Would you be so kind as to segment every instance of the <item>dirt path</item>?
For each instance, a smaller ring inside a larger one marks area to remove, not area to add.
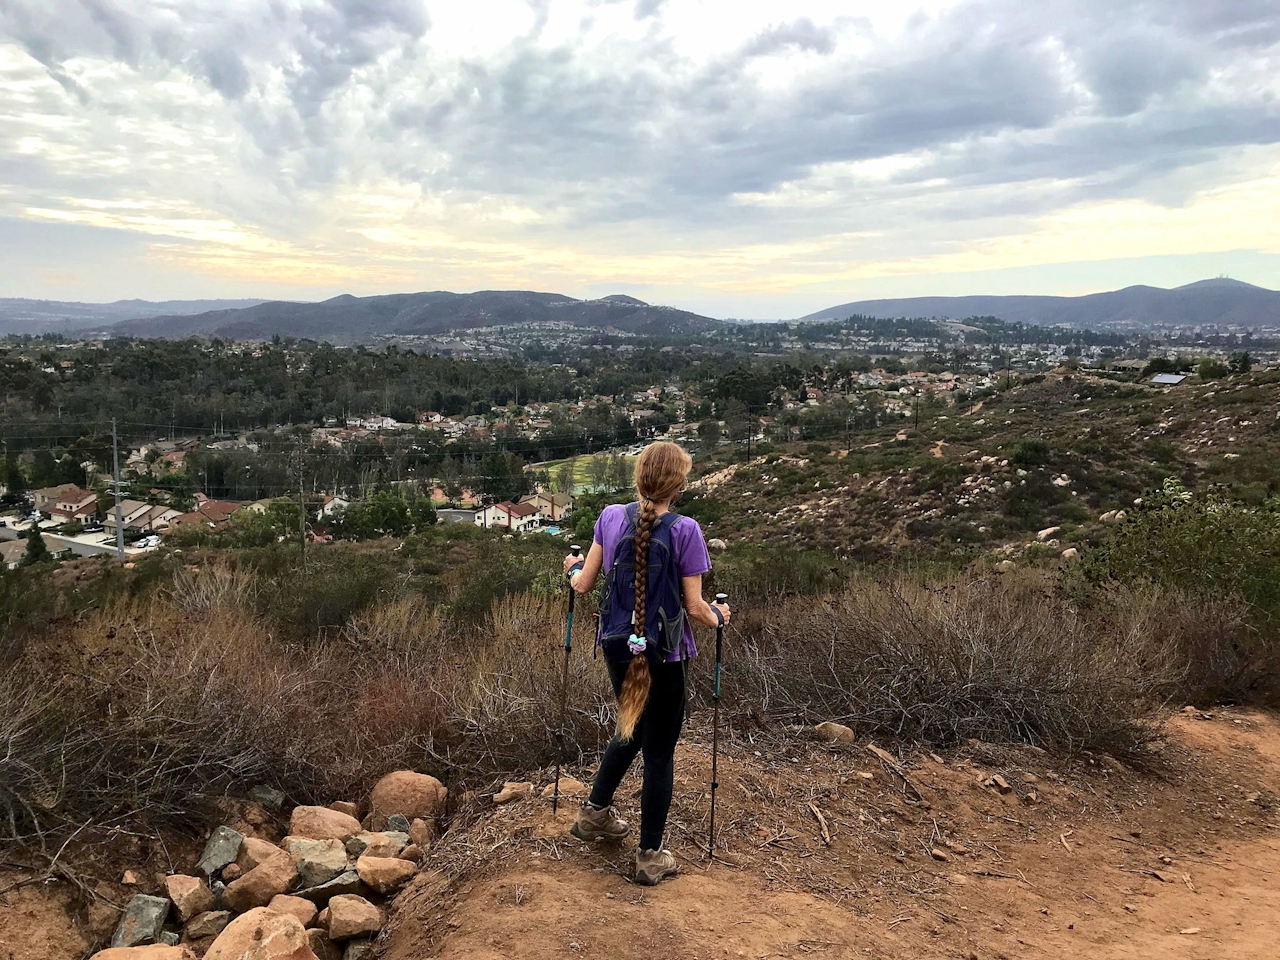
[[[506,808],[490,816],[483,836],[500,847],[455,885],[438,878],[403,898],[387,944],[388,960],[511,958],[803,958],[1151,958],[1258,960],[1280,956],[1280,841],[1273,795],[1280,792],[1280,723],[1261,714],[1216,715],[1212,720],[1172,719],[1164,775],[1138,775],[1104,758],[1075,774],[1019,760],[961,756],[913,760],[906,771],[925,799],[913,804],[898,779],[862,750],[772,758],[731,750],[723,795],[727,842],[740,864],[706,866],[694,843],[701,839],[703,797],[694,781],[678,784],[671,843],[682,861],[682,877],[650,890],[629,884],[628,850],[584,845],[562,837],[570,815],[554,824],[546,808]],[[831,846],[823,844],[808,802],[823,810],[832,834]],[[703,750],[694,743],[680,757],[684,769],[699,767]],[[980,786],[997,769],[1012,789]]]

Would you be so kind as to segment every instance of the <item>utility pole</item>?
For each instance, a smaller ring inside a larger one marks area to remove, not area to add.
[[[298,455],[298,480],[299,502],[299,526],[301,567],[304,574],[306,571],[306,523],[305,494],[303,474],[303,467],[304,459],[300,448]]]
[[[114,505],[116,533],[116,548],[117,556],[121,558],[125,557],[122,511],[120,496],[120,478],[118,448],[118,439],[116,419],[112,417],[113,457],[113,481]]]

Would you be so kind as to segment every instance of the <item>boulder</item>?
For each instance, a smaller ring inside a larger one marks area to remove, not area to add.
[[[429,775],[403,770],[387,774],[375,785],[370,798],[370,814],[374,830],[386,825],[387,818],[394,814],[400,814],[407,818],[433,819],[442,813],[447,795],[447,790],[439,780]]]
[[[347,801],[337,801],[329,805],[329,809],[346,814],[354,818],[359,818],[358,807],[355,803]]]
[[[92,956],[91,960],[197,960],[195,955],[187,946],[172,946],[160,944],[154,945],[119,948],[111,948],[98,952]]]
[[[434,835],[434,830],[431,824],[426,820],[419,818],[415,818],[412,822],[409,833],[411,843],[423,848],[429,846]]]
[[[236,860],[243,838],[242,834],[227,826],[218,826],[211,835],[196,866],[205,876],[211,876],[229,864]]]
[[[1077,548],[1072,547],[1064,550],[1060,555],[1060,559],[1067,561],[1073,561],[1079,558],[1079,552]]]
[[[289,835],[296,837],[343,840],[361,832],[361,825],[354,817],[325,807],[311,806],[299,806],[294,809],[290,821]]]
[[[199,940],[215,936],[228,926],[234,915],[229,911],[208,911],[191,918],[184,927],[184,934],[188,940]]]
[[[291,860],[274,860],[263,863],[248,872],[227,887],[223,899],[227,908],[241,914],[254,908],[266,907],[275,896],[288,892],[295,879],[295,870]]]
[[[328,934],[331,940],[340,941],[377,933],[382,924],[382,916],[378,908],[362,897],[353,895],[341,895],[330,899],[329,908]]]
[[[341,947],[331,941],[325,931],[320,929],[309,929],[307,933],[308,941],[313,952],[319,960],[343,960],[343,952]]]
[[[591,788],[576,778],[562,776],[559,781],[561,797],[579,798],[588,796]],[[555,784],[551,783],[542,789],[541,796],[548,799],[553,798],[555,791]]]
[[[383,831],[384,832],[365,832],[348,839],[345,844],[345,850],[350,857],[357,858],[366,854],[384,857],[395,857],[409,842],[408,834]]]
[[[297,891],[295,895],[318,905],[327,904],[333,896],[345,894],[356,894],[364,888],[356,870],[349,870],[325,884]]]
[[[1062,528],[1059,526],[1052,526],[1038,531],[1036,537],[1037,541],[1041,542],[1045,542],[1053,538],[1060,533]]]
[[[400,851],[399,859],[410,861],[416,863],[420,862],[423,851],[417,844],[411,844]]]
[[[274,912],[294,915],[304,927],[309,927],[314,923],[318,912],[316,906],[306,899],[294,896],[284,895],[276,895],[268,905],[268,909]]]
[[[816,733],[823,739],[829,742],[853,743],[856,738],[853,730],[848,726],[831,721],[826,721],[819,724],[814,728]]]
[[[300,883],[304,887],[314,887],[328,882],[347,870],[347,852],[342,842],[335,839],[293,841],[290,846],[290,853],[294,858]]]
[[[255,908],[239,917],[227,926],[206,952],[204,960],[317,960],[302,924],[294,916],[272,912],[264,908]]]
[[[366,854],[357,861],[356,867],[358,875],[364,883],[379,894],[390,895],[397,891],[417,873],[417,864],[406,859],[374,857]]]
[[[280,862],[293,862],[289,852],[267,841],[256,838],[245,838],[242,845],[235,864],[240,870],[240,875],[247,873],[264,863],[273,861]],[[223,879],[228,879],[225,869]]]
[[[724,551],[728,549],[728,545],[725,540],[718,538],[713,538],[707,541],[707,546],[709,550]]]
[[[110,946],[116,948],[131,947],[159,942],[161,932],[170,907],[170,901],[166,898],[138,894],[134,896],[128,903],[113,935]]]
[[[530,782],[515,782],[509,781],[504,783],[503,788],[493,796],[493,803],[499,805],[533,796],[535,786]]]
[[[214,896],[203,881],[195,877],[180,875],[170,875],[164,881],[165,890],[179,918],[184,922],[201,913],[212,910],[214,906]]]

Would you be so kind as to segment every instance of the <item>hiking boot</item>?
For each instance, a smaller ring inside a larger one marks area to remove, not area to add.
[[[665,878],[674,875],[677,871],[675,859],[669,850],[642,850],[637,850],[635,882],[641,885],[651,886],[655,885]]]
[[[630,825],[616,814],[612,807],[598,808],[585,801],[580,807],[575,822],[570,829],[572,835],[584,841],[602,840],[620,840],[628,834]]]

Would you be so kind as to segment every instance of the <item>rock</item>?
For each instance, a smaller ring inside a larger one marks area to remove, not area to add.
[[[1100,515],[1099,520],[1104,523],[1110,523],[1115,521],[1117,512],[1116,510],[1111,510]]]
[[[232,863],[223,868],[221,872],[221,879],[226,883],[232,882],[240,878],[245,871],[236,863]]]
[[[390,857],[397,856],[410,841],[407,833],[383,832],[365,832],[347,840],[344,848],[350,857],[357,859],[367,853],[373,856]]]
[[[211,835],[205,846],[201,857],[196,866],[205,876],[211,876],[229,864],[235,861],[244,838],[240,833],[226,826],[219,826]]]
[[[284,804],[287,796],[281,791],[267,785],[257,785],[249,789],[246,795],[246,799],[260,804],[268,809],[279,810]]]
[[[266,907],[275,896],[288,892],[294,881],[296,873],[292,861],[286,857],[282,860],[272,860],[261,864],[248,872],[227,887],[223,899],[227,908],[237,913],[242,913],[258,907]]]
[[[399,859],[401,859],[416,863],[420,862],[422,857],[423,851],[417,844],[411,844],[403,849],[399,854]]]
[[[376,857],[365,855],[358,860],[356,867],[358,875],[364,883],[379,894],[388,895],[395,893],[417,873],[417,865],[413,862],[405,859]]]
[[[407,834],[412,825],[409,818],[402,814],[396,813],[387,817],[384,832],[391,833],[400,833]]]
[[[313,952],[319,960],[342,960],[342,949],[330,940],[326,932],[320,929],[309,929],[307,935],[309,944]]]
[[[215,903],[215,909],[219,910],[223,908],[226,888],[226,884],[218,880],[210,880],[210,889],[214,897]]]
[[[995,564],[995,570],[999,573],[1008,573],[1012,571],[1016,568],[1016,564],[1012,560],[1004,559]]]
[[[433,819],[442,814],[448,790],[434,777],[402,769],[384,776],[374,787],[370,799],[370,812],[373,827],[377,829],[386,825],[387,818],[394,814],[400,814],[407,818]],[[403,832],[408,832],[409,824],[405,823]]]
[[[727,542],[719,538],[714,538],[707,541],[707,546],[709,550],[723,551],[727,550],[728,546]]]
[[[291,856],[277,846],[256,837],[244,837],[244,841],[236,859],[236,864],[242,877],[252,869],[273,860],[292,860]],[[230,881],[237,878],[227,876],[227,870],[223,870],[223,879]]]
[[[119,948],[112,948],[101,951],[92,956],[91,960],[196,960],[195,955],[188,947],[182,946],[161,945],[155,945]]]
[[[128,903],[111,940],[110,947],[120,948],[157,943],[170,907],[169,899],[139,894],[134,896]]]
[[[310,926],[315,922],[318,912],[316,906],[308,900],[299,897],[286,895],[276,895],[268,905],[268,909],[277,913],[285,913],[295,916],[305,928]]]
[[[361,832],[360,822],[350,815],[323,807],[313,806],[299,806],[294,809],[290,821],[289,834],[294,837],[301,837],[319,840],[328,839],[344,840]]]
[[[332,897],[345,894],[357,894],[363,887],[357,872],[352,869],[325,884],[296,891],[295,895],[318,905],[329,903]]]
[[[245,804],[243,815],[245,821],[255,827],[261,827],[271,822],[271,816],[261,803],[250,802]]]
[[[206,954],[204,960],[318,960],[310,947],[305,930],[297,918],[287,914],[274,913],[264,908],[255,908],[239,917],[228,925],[212,944]]]
[[[493,796],[494,804],[501,805],[532,796],[534,791],[534,785],[530,782],[515,782],[509,781],[504,783],[503,788]]]
[[[985,781],[984,786],[994,787],[1002,795],[1006,795],[1012,792],[1012,788],[1006,780],[999,774],[994,774]]]
[[[421,818],[415,818],[412,822],[409,832],[410,842],[424,849],[431,844],[434,834],[434,830],[431,824],[427,821]]]
[[[1079,553],[1078,548],[1066,548],[1060,555],[1060,558],[1065,561],[1073,561],[1079,558]]]
[[[180,936],[176,931],[161,931],[160,940],[161,944],[169,946],[178,946],[182,940]]]
[[[561,797],[570,797],[575,798],[588,796],[591,788],[578,779],[570,777],[561,777],[559,781]],[[555,786],[553,782],[542,789],[541,797],[549,799],[554,796]]]
[[[346,814],[354,818],[359,818],[358,807],[355,803],[347,801],[337,801],[329,805],[329,809]]]
[[[378,908],[362,897],[353,895],[340,895],[331,899],[328,907],[329,911],[328,933],[331,940],[340,941],[371,934],[377,933],[382,924],[382,916]]]
[[[352,941],[348,943],[344,952],[342,960],[361,960],[372,948],[372,943],[368,940],[360,940],[358,941]]]
[[[207,911],[191,918],[184,927],[184,933],[188,940],[197,940],[215,936],[221,932],[231,921],[233,914],[229,911]]]
[[[950,861],[951,857],[947,851],[935,847],[930,850],[931,857],[936,861],[945,862]]]
[[[133,886],[138,884],[138,878],[136,872],[132,870],[125,870],[122,876],[121,883],[124,885],[128,885]]]
[[[814,728],[816,733],[827,742],[834,742],[853,743],[856,738],[853,730],[848,726],[831,721],[823,721]]]
[[[1039,530],[1035,538],[1040,542],[1045,542],[1051,539],[1061,532],[1061,526],[1053,526]]]
[[[165,879],[164,885],[166,893],[173,904],[178,917],[184,922],[201,913],[212,910],[214,906],[214,896],[203,881],[195,877],[179,875],[171,875]]]
[[[1124,510],[1117,510],[1115,517],[1115,521],[1118,522],[1124,521],[1127,517],[1127,512]]]
[[[333,879],[347,870],[347,852],[342,842],[334,839],[328,840],[296,840],[291,843],[289,851],[296,863],[296,870],[302,886],[307,887],[319,886]]]

